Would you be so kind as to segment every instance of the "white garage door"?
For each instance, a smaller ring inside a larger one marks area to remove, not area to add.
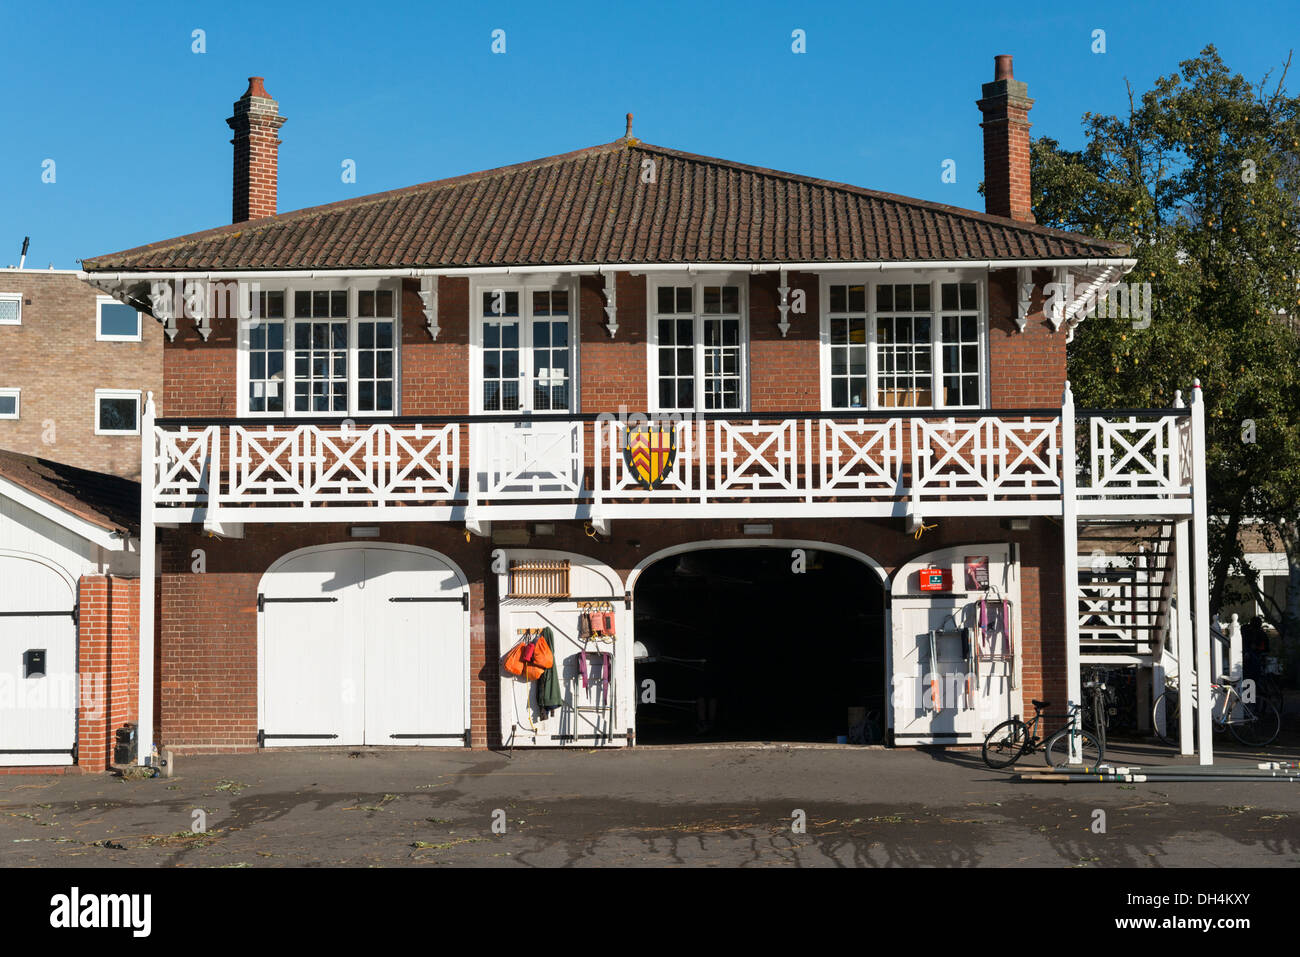
[[[467,745],[467,593],[456,570],[427,551],[378,546],[317,549],[291,558],[264,576],[261,593],[260,736],[263,746],[348,745]]]
[[[77,630],[73,615],[75,596],[72,586],[57,572],[41,562],[14,556],[0,556],[0,766],[71,765],[76,737],[77,703]]]

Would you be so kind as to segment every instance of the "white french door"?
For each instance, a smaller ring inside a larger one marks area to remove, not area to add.
[[[577,410],[575,367],[573,297],[571,287],[483,286],[478,288],[474,302],[477,310],[474,341],[477,346],[474,410],[475,414],[521,413],[517,421],[479,425],[473,430],[478,488],[484,494],[502,497],[556,489],[578,490],[581,484],[582,430],[578,423],[530,421],[534,414],[567,414]]]

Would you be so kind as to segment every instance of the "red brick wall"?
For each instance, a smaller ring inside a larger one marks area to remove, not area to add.
[[[163,745],[221,749],[255,748],[257,729],[257,585],[268,566],[297,547],[352,541],[345,525],[247,525],[244,540],[207,539],[193,527],[164,531],[161,626],[158,649],[162,677],[159,693],[158,737]],[[815,520],[776,520],[772,537],[837,543],[865,552],[891,571],[912,558],[935,549],[965,544],[1011,541],[1020,543],[1023,634],[1015,636],[1018,651],[1024,656],[1023,693],[1060,700],[1064,692],[1063,615],[1060,586],[1060,532],[1039,520],[1030,532],[1012,533],[988,519],[942,520],[918,542],[895,522],[847,519],[831,523]],[[491,541],[477,537],[467,542],[462,528],[447,524],[395,523],[381,526],[381,541],[416,545],[440,551],[458,565],[471,583],[471,687],[472,737],[475,748],[499,744],[499,660],[496,579],[490,572]],[[557,523],[555,535],[533,540],[529,547],[567,550],[602,560],[624,576],[649,555],[670,545],[743,536],[742,522],[649,521],[617,521],[611,541],[592,540],[579,522]],[[207,572],[196,574],[191,571],[191,549],[204,548]]]
[[[617,335],[611,339],[606,323],[604,281],[602,277],[583,277],[580,284],[579,300],[580,338],[580,408],[585,412],[600,413],[605,412],[616,413],[625,406],[629,413],[644,412],[648,407],[647,384],[647,277],[619,273],[616,277]]]
[[[401,377],[402,412],[406,415],[445,415],[468,414],[470,410],[468,387],[469,326],[468,279],[441,277],[438,281],[438,313],[440,330],[436,341],[430,337],[418,280],[405,280],[402,287]]]
[[[140,472],[140,439],[138,435],[95,435],[95,389],[117,389],[161,392],[163,377],[161,326],[147,315],[141,321],[141,342],[98,341],[96,337],[97,290],[71,273],[0,270],[0,292],[20,293],[23,297],[21,325],[0,325],[0,388],[21,388],[19,420],[0,419],[0,448],[89,469],[138,479]]]
[[[164,362],[163,407],[168,415],[178,417],[235,417],[238,413],[238,393],[236,323],[234,319],[210,319],[211,332],[206,343],[200,336],[193,319],[176,319],[177,335],[163,348]]]
[[[795,297],[795,290],[802,290],[806,296],[806,313],[802,315],[790,311],[787,319],[792,325],[783,339],[779,327],[779,273],[751,276],[749,286],[750,356],[751,410],[756,411],[816,411],[821,409],[819,289],[818,277],[814,274],[788,273],[791,304]]]
[[[78,763],[84,770],[97,771],[111,767],[116,730],[127,722],[138,720],[138,663],[139,579],[113,576],[83,576],[79,585],[78,661],[81,686],[81,705],[78,712]]]
[[[989,275],[989,337],[991,401],[992,408],[1060,408],[1066,377],[1066,331],[1053,331],[1051,322],[1043,315],[1045,284],[1052,281],[1050,270],[1034,270],[1031,277],[1034,287],[1028,319],[1024,332],[1019,331],[1016,319],[1018,311],[1017,270],[993,270]]]

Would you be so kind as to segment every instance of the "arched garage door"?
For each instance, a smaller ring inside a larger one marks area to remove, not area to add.
[[[0,554],[0,766],[69,765],[73,763],[77,713],[77,628],[74,618],[75,595],[71,584],[55,569],[31,558]]]
[[[264,576],[259,594],[259,741],[265,746],[346,745],[468,745],[468,591],[463,575],[449,561],[431,551],[402,546],[342,545],[307,550],[284,557]]]

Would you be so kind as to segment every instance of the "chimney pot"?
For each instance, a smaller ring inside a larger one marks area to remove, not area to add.
[[[232,222],[238,223],[275,215],[277,210],[278,148],[278,131],[286,119],[278,114],[278,104],[266,93],[263,77],[248,77],[248,88],[233,107],[233,115],[225,121],[235,134],[231,142],[234,148]]]
[[[633,121],[633,113],[629,112],[626,115],[626,123],[625,138],[632,139]]]
[[[1005,54],[995,56],[995,81],[1002,80],[1013,80],[1013,55]]]

